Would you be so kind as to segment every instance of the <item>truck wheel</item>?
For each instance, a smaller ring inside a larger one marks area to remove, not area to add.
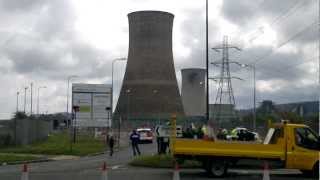
[[[214,161],[208,164],[210,166],[206,169],[210,174],[211,175],[215,177],[224,177],[226,175],[228,166],[227,167],[227,163],[225,161],[221,160],[222,161]]]
[[[317,162],[314,166],[312,171],[313,171],[312,175],[314,176],[312,177],[319,178],[319,162]]]
[[[301,170],[304,176],[307,177],[311,177],[318,178],[319,176],[319,166],[318,161],[314,166],[312,170]]]

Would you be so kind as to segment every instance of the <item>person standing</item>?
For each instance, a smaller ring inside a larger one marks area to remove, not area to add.
[[[108,139],[108,143],[110,151],[110,154],[108,155],[112,156],[114,151],[114,149],[113,151],[115,141],[113,136],[114,135],[110,134]]]
[[[137,152],[139,156],[141,154],[139,149],[138,144],[140,139],[140,135],[135,131],[137,130],[133,130],[132,135],[131,133],[130,138],[132,146],[133,151],[133,155],[136,156]]]

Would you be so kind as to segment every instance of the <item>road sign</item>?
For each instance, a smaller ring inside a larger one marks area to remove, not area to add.
[[[105,84],[76,84],[72,84],[72,106],[78,106],[77,117],[77,121],[76,126],[93,127],[111,127],[111,115],[112,111],[111,96],[111,85]]]

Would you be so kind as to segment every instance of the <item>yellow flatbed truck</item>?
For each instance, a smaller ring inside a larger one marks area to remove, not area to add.
[[[319,136],[307,126],[302,124],[292,124],[285,122],[281,123],[271,125],[265,140],[263,143],[258,143],[239,141],[206,140],[202,139],[192,139],[176,138],[174,135],[174,129],[172,129],[171,144],[171,152],[178,162],[188,159],[193,159],[202,162],[204,170],[216,177],[221,177],[225,175],[229,166],[236,161],[244,159],[252,159],[266,161],[276,161],[282,168],[293,169],[298,169],[309,175],[315,176],[319,176],[319,164],[320,142]],[[171,126],[175,127],[175,117]]]

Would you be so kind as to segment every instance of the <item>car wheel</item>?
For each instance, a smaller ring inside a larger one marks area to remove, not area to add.
[[[215,177],[224,177],[226,175],[228,167],[226,161],[222,160],[217,160],[213,161],[211,163],[207,163],[207,166],[210,166],[206,168],[207,172],[211,175]]]

